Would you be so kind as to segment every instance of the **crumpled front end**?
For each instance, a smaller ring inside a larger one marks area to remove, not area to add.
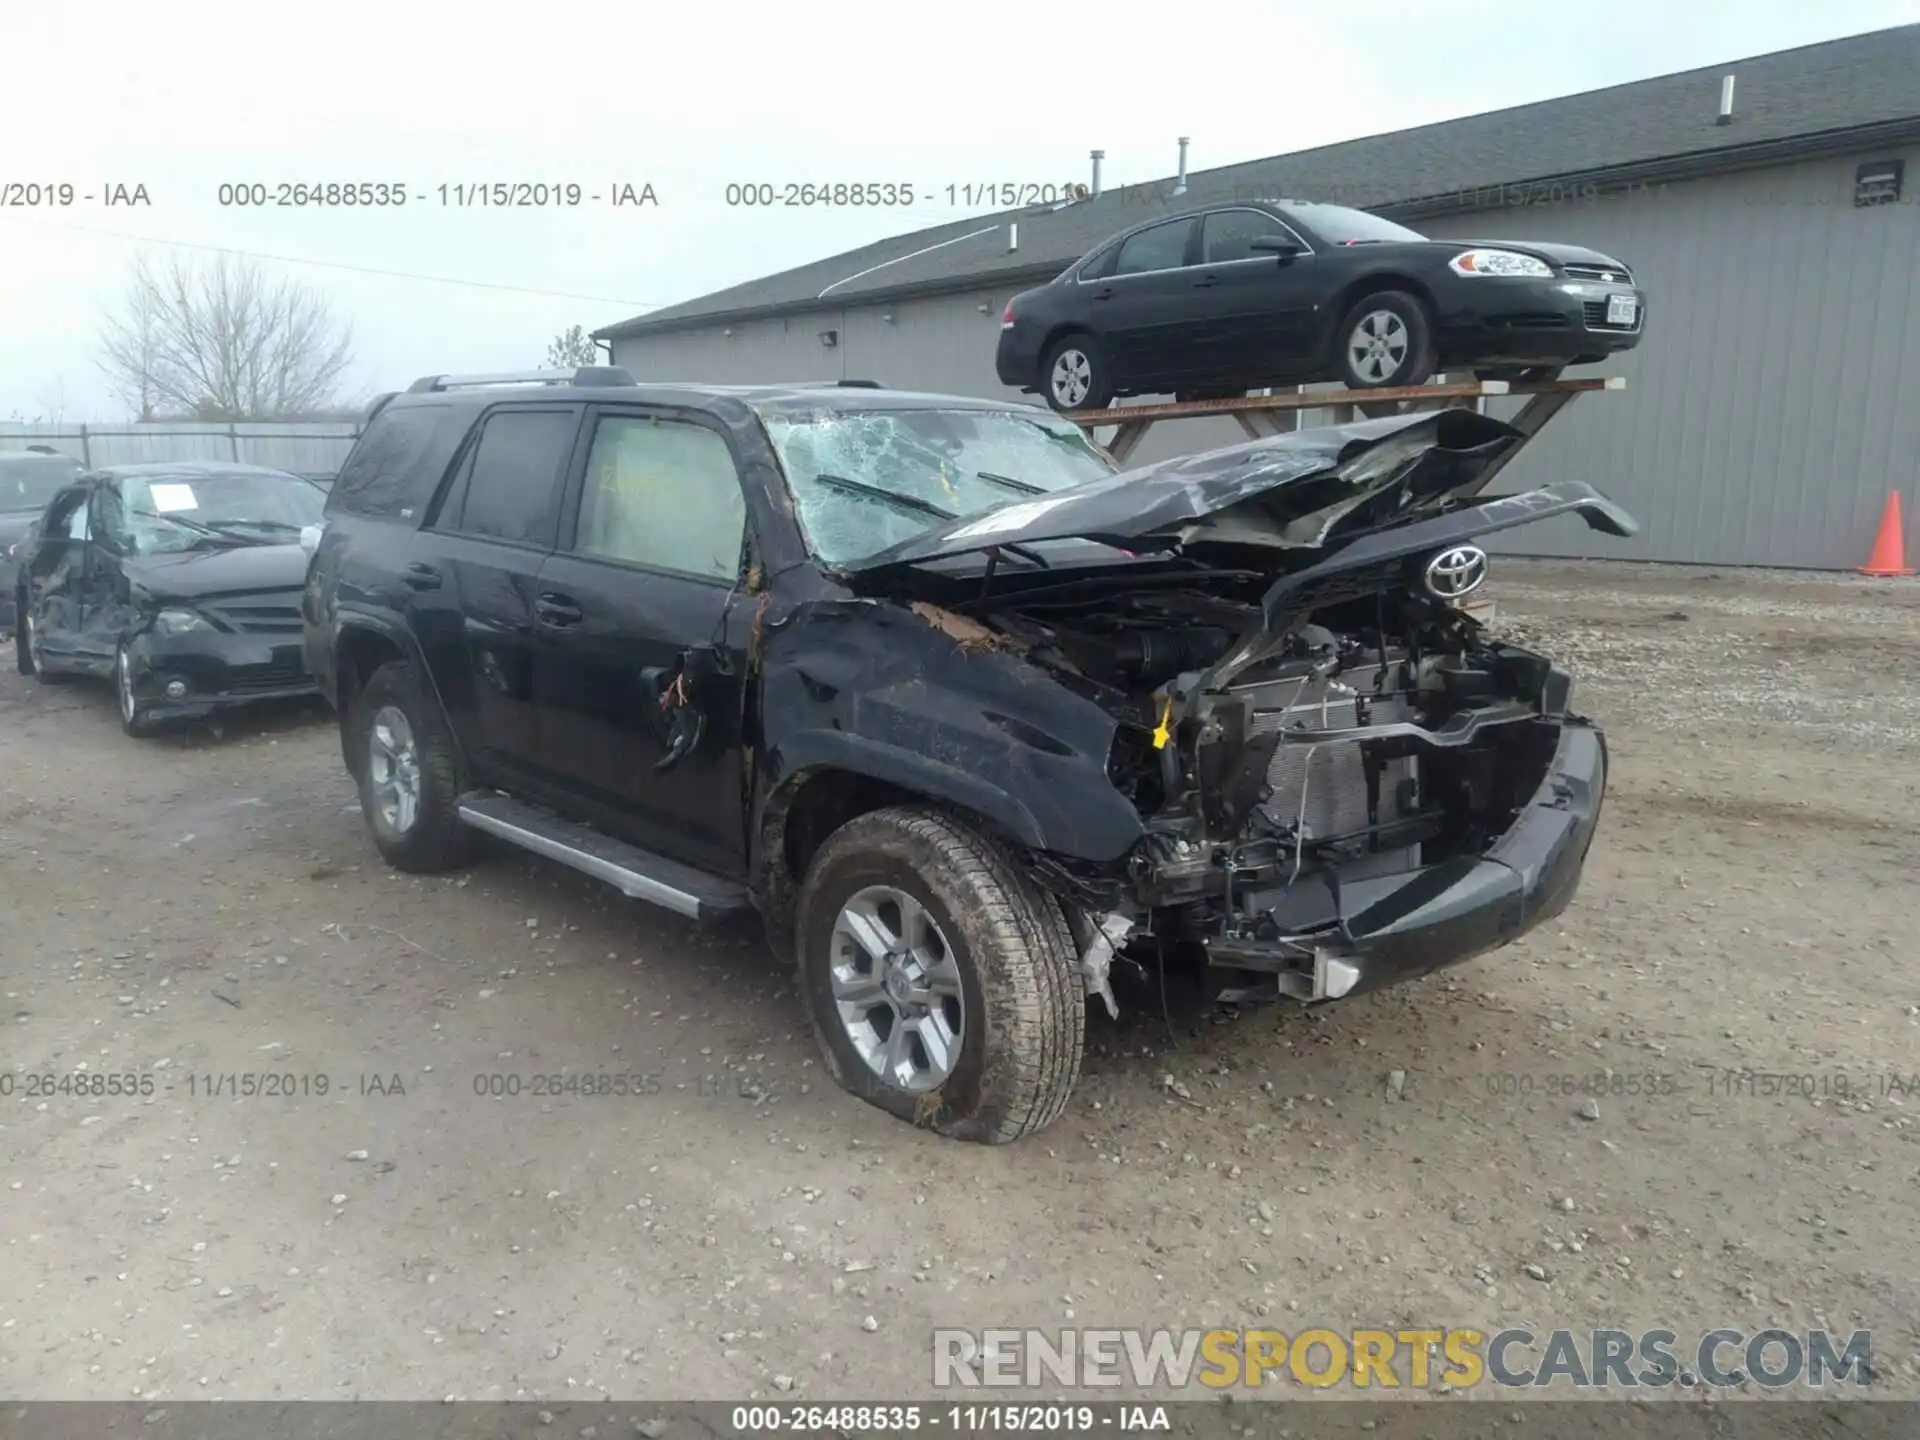
[[[1034,873],[1061,895],[1077,928],[1089,990],[1115,1005],[1108,973],[1118,960],[1199,956],[1221,976],[1227,996],[1336,1000],[1476,956],[1515,939],[1569,903],[1595,830],[1607,776],[1602,734],[1570,709],[1572,679],[1545,657],[1498,641],[1462,607],[1489,568],[1479,537],[1564,514],[1620,538],[1637,533],[1634,519],[1592,487],[1573,481],[1477,501],[1473,498],[1525,437],[1507,425],[1466,411],[1445,411],[1231,447],[1002,508],[930,531],[863,564],[853,578],[866,590],[948,606],[1101,715],[1112,736],[1104,777],[1139,827],[1122,853],[1089,847],[1076,827],[1035,826]]]
[[[1538,655],[1485,641],[1464,615],[1453,624],[1455,647],[1432,650],[1319,632],[1320,652],[1283,662],[1196,707],[1184,752],[1168,770],[1186,781],[1182,798],[1157,816],[1131,862],[1137,920],[1162,938],[1196,944],[1232,999],[1282,994],[1309,1001],[1337,999],[1408,979],[1503,946],[1564,909],[1574,893],[1599,817],[1608,767],[1604,737],[1593,724],[1567,711],[1571,680]]]

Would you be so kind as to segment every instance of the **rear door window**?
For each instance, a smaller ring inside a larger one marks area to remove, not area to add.
[[[579,407],[546,410],[514,409],[497,411],[487,417],[440,519],[441,528],[539,548],[551,548],[555,541],[561,490],[579,419]]]
[[[446,404],[412,403],[388,406],[375,416],[351,451],[328,492],[327,512],[417,521],[446,472],[466,432],[465,418],[472,412]]]

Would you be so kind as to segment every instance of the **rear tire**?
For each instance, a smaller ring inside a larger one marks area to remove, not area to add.
[[[1100,346],[1089,333],[1075,332],[1061,337],[1049,346],[1042,358],[1039,378],[1041,391],[1052,408],[1061,413],[1109,408],[1114,398],[1114,387],[1108,362]]]
[[[1084,1047],[1085,993],[1071,936],[1058,901],[1026,878],[1001,846],[948,815],[903,806],[860,815],[827,838],[810,865],[797,903],[799,984],[830,1074],[847,1091],[895,1115],[960,1140],[1002,1145],[1043,1129],[1062,1113],[1078,1076]]]
[[[431,874],[461,867],[473,857],[475,833],[457,817],[458,799],[464,787],[452,736],[414,667],[403,660],[380,665],[357,694],[343,720],[343,736],[368,828],[385,861],[398,870]]]
[[[1366,295],[1354,304],[1336,327],[1333,360],[1336,377],[1352,389],[1395,388],[1424,384],[1436,368],[1431,323],[1424,303],[1415,295],[1400,291],[1383,291]]]

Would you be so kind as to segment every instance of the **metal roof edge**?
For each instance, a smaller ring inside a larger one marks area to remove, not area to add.
[[[923,298],[1052,278],[1080,257],[1075,255],[978,274],[932,279],[840,296],[807,296],[771,304],[673,317],[655,322],[644,316],[593,332],[593,338],[615,340],[672,333],[721,325],[856,308],[908,299]]]
[[[1711,149],[1689,151],[1617,165],[1492,183],[1478,188],[1472,198],[1461,192],[1382,203],[1364,208],[1398,219],[1451,214],[1502,206],[1499,192],[1508,187],[1592,184],[1602,191],[1651,182],[1699,179],[1730,172],[1846,153],[1873,144],[1907,144],[1920,142],[1920,115],[1906,118]]]

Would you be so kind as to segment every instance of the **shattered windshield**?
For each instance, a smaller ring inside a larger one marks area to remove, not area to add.
[[[1031,495],[1049,493],[1110,475],[1114,470],[1078,425],[1037,412],[926,408],[767,414],[762,418],[788,478],[805,534],[816,558],[827,564],[849,564],[906,540],[947,519],[977,514]]]
[[[264,471],[183,471],[177,475],[134,476],[124,480],[113,525],[124,548],[133,554],[155,554],[217,546],[297,543],[302,527],[320,524],[326,495],[319,487],[291,473]]]

